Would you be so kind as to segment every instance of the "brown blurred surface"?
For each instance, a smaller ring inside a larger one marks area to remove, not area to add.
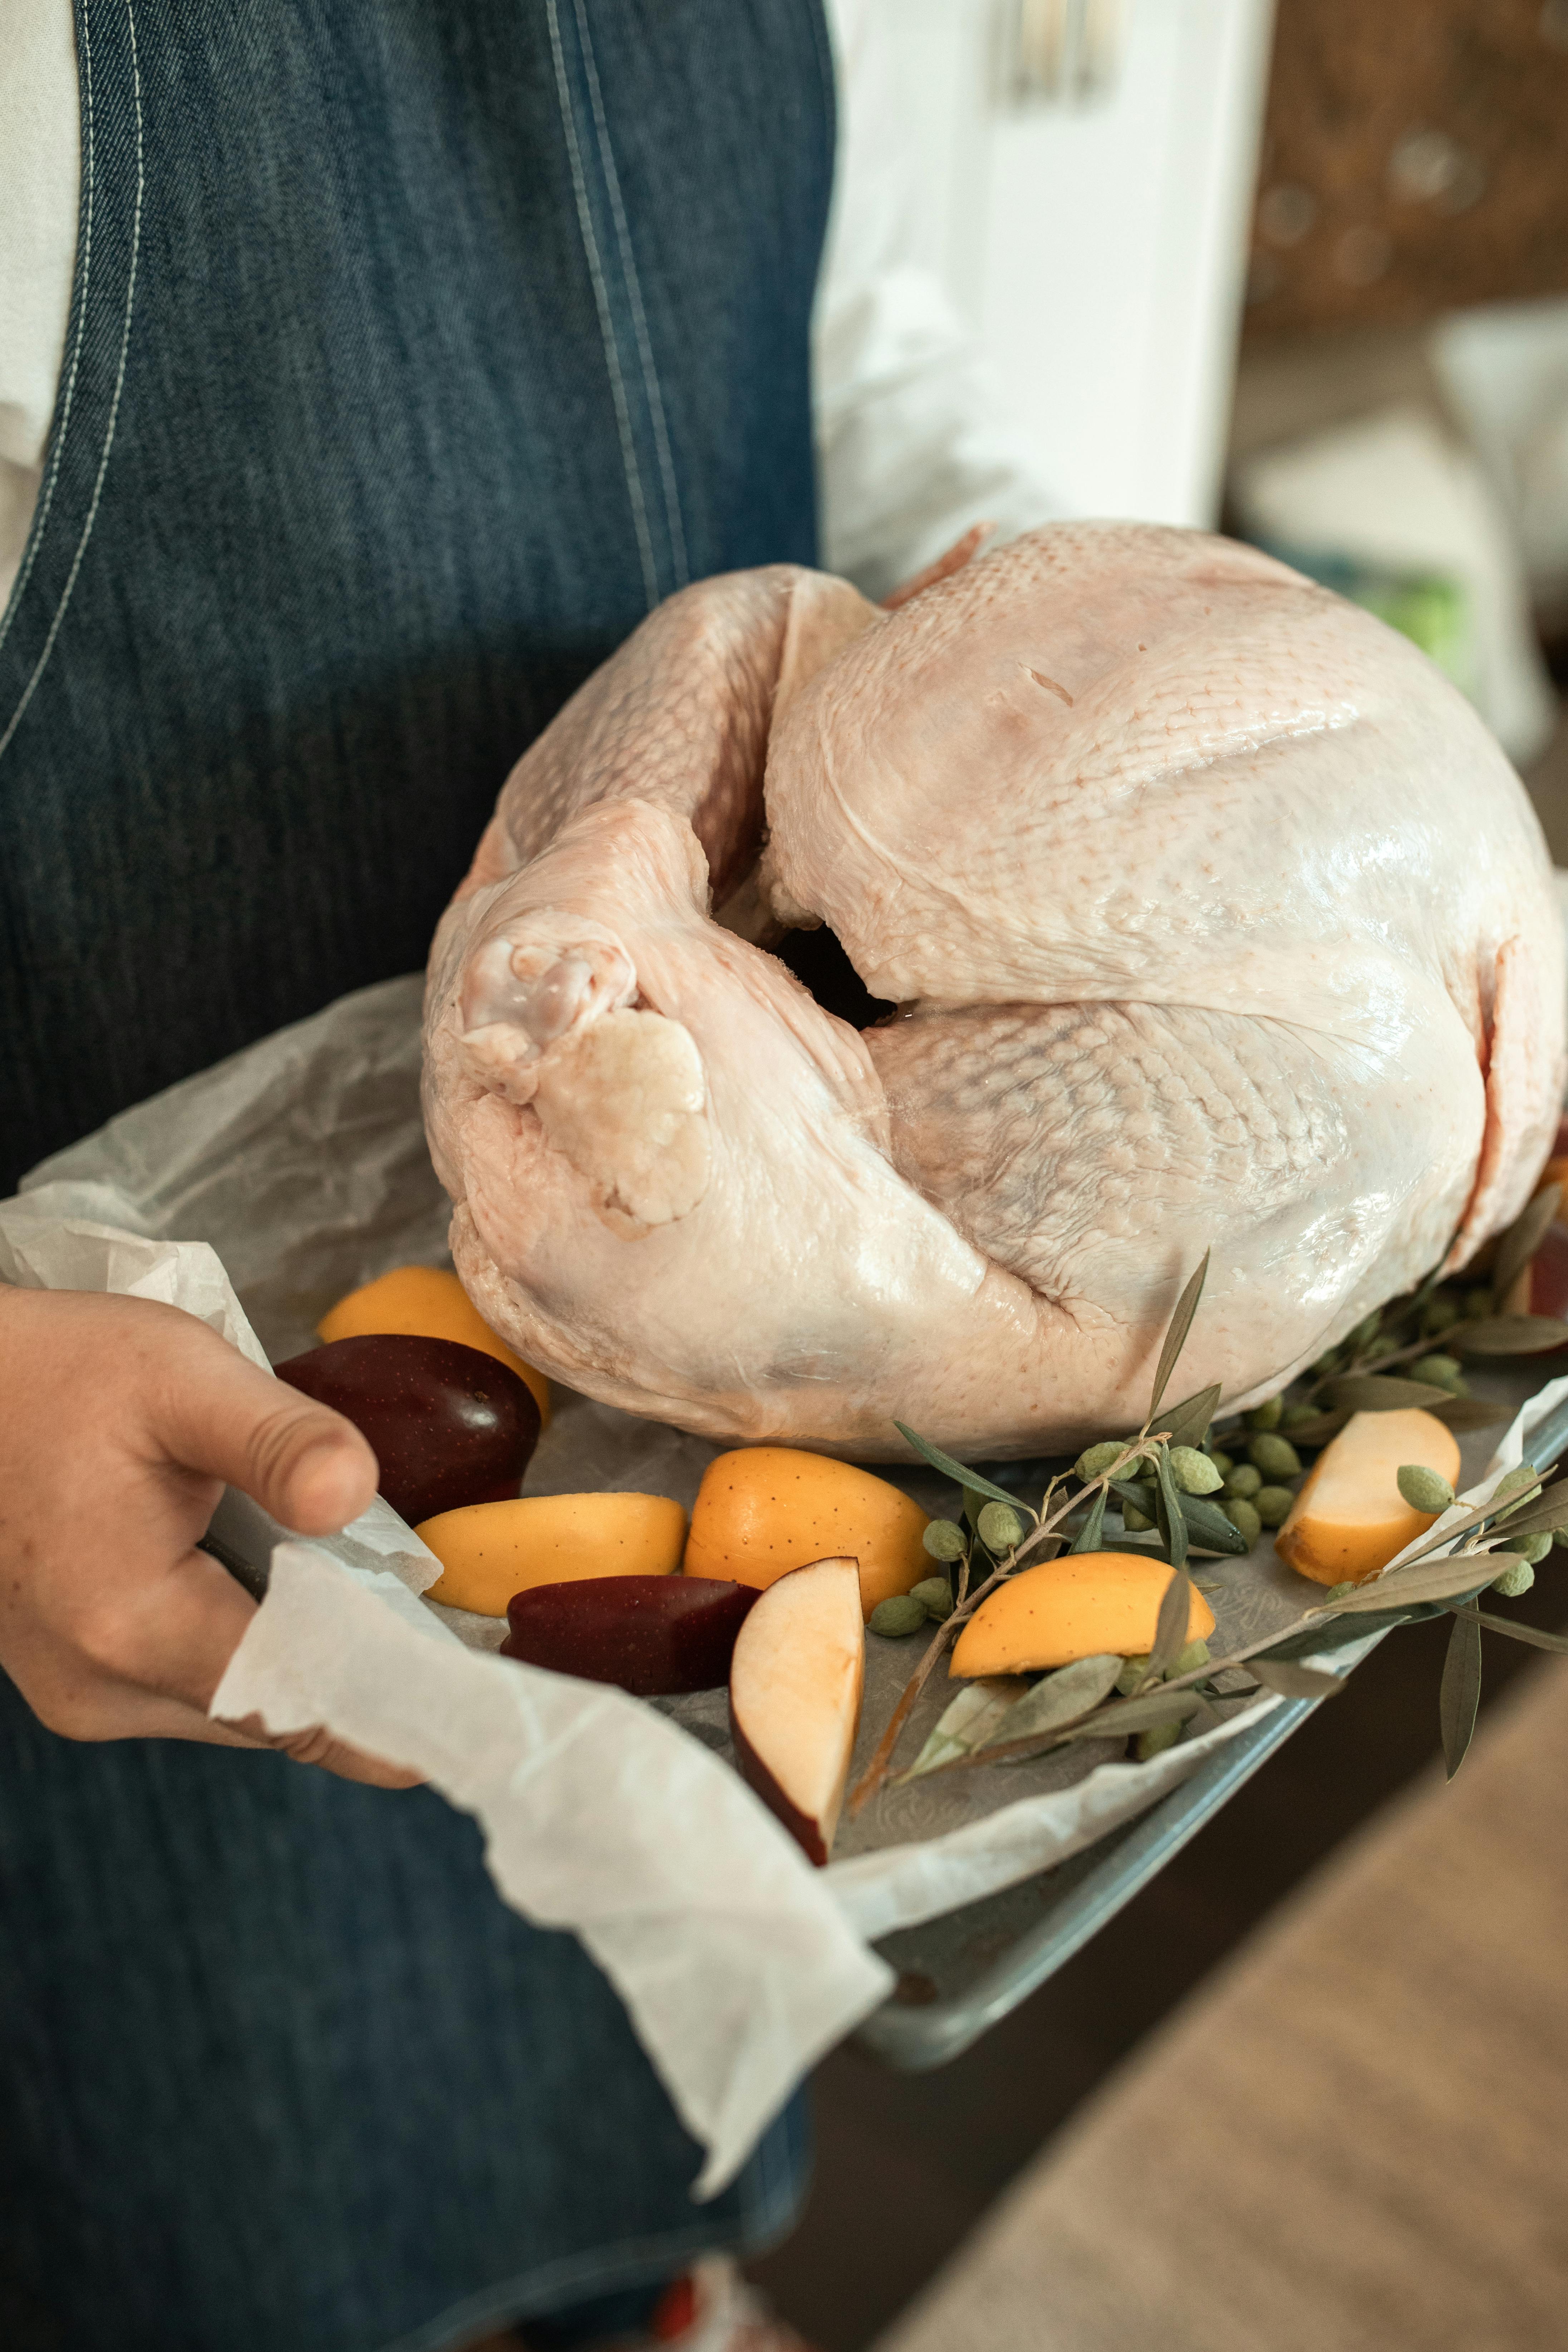
[[[1174,2352],[1558,2352],[1568,2303],[1568,2144],[1561,2126],[1568,2077],[1562,1955],[1568,1945],[1568,1832],[1561,1799],[1568,1764],[1568,1661],[1542,1663],[1490,1723],[1451,1790],[1435,1769],[1309,1884],[1109,2086],[1023,2181],[920,2310],[881,2343],[887,2352],[1117,2352],[1154,2341]]]
[[[1256,210],[1247,329],[1248,340],[1426,319],[1452,307],[1568,289],[1568,0],[1279,0]]]
[[[794,2323],[825,2352],[862,2352],[956,2250],[1001,2193],[1116,2066],[1321,1864],[1434,1758],[1437,1746],[1437,1691],[1447,1627],[1436,1622],[1401,1630],[1359,1669],[1343,1696],[1321,1708],[1195,1840],[1091,1943],[1016,2011],[951,2066],[926,2076],[895,2076],[847,2048],[834,2053],[816,2074],[817,2172],[805,2218],[793,2239],[752,2270]],[[1561,1622],[1568,1592],[1568,1553],[1557,1552],[1518,1612],[1540,1625]],[[1492,1636],[1487,1636],[1482,1716],[1535,1653]],[[1041,2296],[1039,2344],[1047,2343],[1048,2302]],[[1264,2314],[1256,2342],[1272,2347]],[[1485,2352],[1503,2352],[1496,2337],[1481,2339]]]

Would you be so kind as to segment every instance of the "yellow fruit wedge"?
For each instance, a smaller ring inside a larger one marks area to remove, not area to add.
[[[830,1557],[852,1556],[858,1560],[864,1619],[884,1600],[907,1592],[934,1568],[921,1543],[929,1517],[889,1481],[842,1461],[796,1449],[760,1446],[723,1453],[708,1466],[694,1505],[684,1564],[688,1575],[731,1580],[763,1589],[794,1569]]]
[[[1152,1648],[1161,1603],[1173,1571],[1163,1562],[1148,1557],[1109,1551],[1064,1556],[1017,1573],[984,1601],[961,1633],[949,1664],[953,1676],[1010,1675],[1061,1666],[1092,1655],[1144,1655]],[[1184,1641],[1205,1639],[1215,1627],[1214,1613],[1201,1593],[1193,1591]]]
[[[1300,1575],[1326,1586],[1366,1578],[1383,1569],[1396,1554],[1433,1524],[1435,1516],[1414,1508],[1400,1495],[1396,1474],[1404,1465],[1419,1465],[1456,1483],[1460,1470],[1460,1450],[1453,1433],[1429,1412],[1420,1409],[1356,1412],[1325,1448],[1301,1486],[1275,1541],[1278,1554]]]
[[[533,1586],[578,1579],[672,1574],[679,1569],[687,1529],[686,1514],[679,1505],[665,1497],[631,1492],[528,1496],[474,1505],[441,1513],[423,1522],[416,1531],[442,1563],[443,1573],[424,1597],[478,1613],[502,1618],[511,1596]]]
[[[368,1335],[398,1334],[442,1339],[464,1344],[489,1354],[515,1371],[531,1390],[540,1408],[542,1426],[548,1425],[551,1415],[549,1382],[544,1375],[521,1360],[486,1324],[453,1271],[416,1265],[394,1269],[341,1299],[318,1324],[317,1334],[322,1342]]]

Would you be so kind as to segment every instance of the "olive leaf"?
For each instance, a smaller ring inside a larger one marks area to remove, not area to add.
[[[1420,1602],[1443,1601],[1458,1594],[1472,1592],[1493,1578],[1508,1562],[1498,1554],[1471,1554],[1427,1559],[1368,1580],[1340,1600],[1325,1604],[1324,1613],[1350,1615],[1366,1614]]]
[[[988,1677],[965,1685],[942,1713],[912,1765],[895,1780],[898,1786],[973,1751],[1001,1724],[1028,1689],[1021,1677]]]
[[[1562,1480],[1547,1488],[1537,1500],[1527,1503],[1516,1511],[1509,1508],[1507,1497],[1500,1505],[1493,1504],[1492,1508],[1502,1515],[1500,1524],[1490,1531],[1510,1545],[1517,1537],[1555,1531],[1560,1526],[1568,1525],[1568,1480]]]
[[[1399,1410],[1415,1407],[1430,1409],[1449,1400],[1449,1391],[1435,1384],[1381,1374],[1366,1373],[1337,1376],[1325,1383],[1323,1392],[1331,1409],[1350,1412]]]
[[[1248,1661],[1250,1670],[1265,1686],[1284,1696],[1294,1697],[1323,1698],[1338,1695],[1346,1687],[1346,1677],[1290,1661],[1260,1656]]]
[[[1568,1636],[1552,1633],[1514,1619],[1482,1610],[1478,1607],[1476,1611],[1477,1621],[1484,1628],[1537,1648],[1557,1654],[1568,1654]]]
[[[1161,1601],[1152,1645],[1149,1654],[1145,1680],[1153,1680],[1169,1670],[1188,1644],[1193,1591],[1191,1580],[1178,1562]]]
[[[1402,1575],[1408,1568],[1445,1549],[1450,1543],[1479,1528],[1486,1521],[1508,1510],[1508,1497],[1474,1506],[1460,1519],[1439,1525],[1431,1540],[1389,1574]],[[1568,1524],[1568,1480],[1562,1480],[1548,1487],[1533,1505],[1508,1521],[1509,1535],[1552,1531],[1560,1524]]]
[[[1180,1497],[1182,1511],[1191,1541],[1205,1550],[1236,1556],[1244,1556],[1251,1549],[1247,1538],[1211,1497],[1184,1495]]]
[[[1190,1541],[1205,1549],[1232,1556],[1244,1556],[1250,1548],[1247,1540],[1211,1496],[1192,1496],[1183,1492],[1178,1496]],[[1110,1483],[1114,1491],[1152,1520],[1157,1518],[1158,1486],[1152,1481],[1115,1478]]]
[[[1327,1444],[1350,1420],[1352,1408],[1347,1407],[1321,1412],[1309,1421],[1292,1423],[1289,1429],[1282,1431],[1294,1444],[1316,1447]]]
[[[1075,1554],[1092,1552],[1102,1548],[1103,1528],[1109,1495],[1109,1489],[1103,1486],[1096,1494],[1083,1526],[1075,1538],[1069,1549]]]
[[[1199,1303],[1209,1265],[1211,1253],[1205,1249],[1203,1260],[1182,1291],[1164,1338],[1152,1391],[1149,1421],[1151,1426],[1158,1412],[1167,1384],[1186,1339]]]
[[[1568,1323],[1552,1317],[1523,1314],[1492,1316],[1453,1326],[1442,1335],[1443,1344],[1460,1356],[1493,1357],[1538,1354],[1568,1345]]]
[[[1509,1405],[1483,1398],[1446,1395],[1441,1402],[1426,1408],[1457,1433],[1477,1430],[1506,1422],[1511,1418],[1511,1409]]]
[[[1190,1687],[1171,1691],[1157,1688],[1129,1698],[1114,1700],[1058,1730],[1015,1739],[1001,1740],[973,1756],[955,1759],[948,1769],[958,1770],[998,1764],[1027,1761],[1057,1747],[1085,1738],[1119,1738],[1158,1724],[1186,1721],[1204,1702]]]
[[[1505,1298],[1519,1274],[1532,1260],[1555,1216],[1561,1202],[1562,1187],[1552,1183],[1534,1195],[1498,1243],[1491,1284],[1498,1299]]]
[[[980,1474],[967,1467],[896,1419],[893,1424],[902,1437],[933,1467],[965,1489],[982,1494],[988,1499],[1001,1502],[1032,1520],[1037,1517],[1018,1495],[1010,1493],[987,1480]]]
[[[1474,1729],[1479,1706],[1481,1675],[1481,1633],[1479,1612],[1470,1604],[1457,1612],[1447,1651],[1440,1685],[1440,1728],[1447,1779],[1451,1781],[1465,1758]]]
[[[1107,1654],[1077,1660],[1047,1677],[993,1722],[972,1744],[979,1750],[1002,1738],[1027,1738],[1053,1732],[1091,1713],[1110,1693],[1125,1662],[1120,1654]]]
[[[1152,1690],[1101,1708],[1078,1724],[1058,1733],[1051,1745],[1091,1738],[1120,1738],[1173,1721],[1184,1723],[1205,1704],[1195,1690],[1186,1689],[1173,1692]]]
[[[1160,1415],[1171,1444],[1199,1446],[1211,1423],[1221,1396],[1221,1385],[1216,1381]]]
[[[1188,1524],[1183,1507],[1183,1499],[1171,1466],[1168,1449],[1162,1446],[1156,1459],[1157,1486],[1157,1526],[1173,1569],[1184,1570],[1188,1549]]]

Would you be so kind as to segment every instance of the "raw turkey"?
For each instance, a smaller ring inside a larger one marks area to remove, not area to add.
[[[784,566],[710,580],[670,599],[584,686],[520,761],[432,950],[426,1010],[426,1113],[459,1274],[486,1318],[527,1359],[592,1395],[710,1435],[897,1457],[896,1416],[960,1452],[1032,1454],[1139,1423],[1164,1325],[1183,1281],[1212,1246],[1212,1271],[1179,1379],[1243,1402],[1270,1390],[1442,1259],[1460,1265],[1525,1202],[1551,1139],[1563,1082],[1563,941],[1542,835],[1518,780],[1468,705],[1404,638],[1262,554],[1215,537],[1129,525],[1054,525],[937,578],[888,612],[831,576]],[[897,1009],[862,1032],[827,1012],[770,950],[790,927],[830,926],[868,990]]]

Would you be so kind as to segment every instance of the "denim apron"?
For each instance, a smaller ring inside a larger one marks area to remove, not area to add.
[[[692,577],[816,552],[806,331],[832,173],[832,69],[816,0],[77,0],[83,178],[75,290],[38,513],[0,634],[0,1184],[127,1104],[354,987],[416,966],[510,763],[575,686],[657,601]],[[610,1990],[574,1938],[531,1930],[492,1895],[472,1825],[431,1795],[357,1789],[273,1758],[158,1742],[77,1748],[40,1730],[7,1684],[0,1699],[0,2339],[11,2352],[432,2352],[512,2313],[549,2312],[667,2277],[706,2244],[744,2245],[783,2230],[799,2194],[798,2119],[786,2116],[723,2199],[698,2208],[687,2194],[699,2161]]]

